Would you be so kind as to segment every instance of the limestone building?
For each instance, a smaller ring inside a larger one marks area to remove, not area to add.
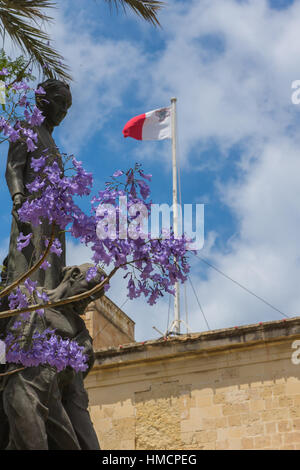
[[[104,296],[94,302],[90,303],[85,312],[84,319],[91,336],[93,339],[93,346],[95,351],[103,348],[107,348],[124,344],[134,342],[134,322],[112,301],[108,297]]]
[[[134,323],[116,307],[113,311],[111,325],[103,331],[103,346],[99,338],[96,356],[96,363],[86,382],[90,400],[90,410],[102,449],[289,449],[300,449],[300,363],[300,318],[225,329],[139,343],[133,341]],[[99,304],[96,309],[89,311],[89,319],[95,323],[105,321],[93,317],[101,316],[101,309]],[[107,333],[116,342],[109,347]],[[104,300],[106,307],[115,305]],[[114,325],[119,324],[117,331],[113,332]]]

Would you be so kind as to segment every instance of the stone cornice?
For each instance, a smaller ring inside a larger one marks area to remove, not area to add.
[[[238,327],[222,329],[199,333],[187,334],[166,339],[162,338],[141,343],[132,343],[121,346],[117,348],[108,348],[97,351],[95,364],[93,370],[95,371],[99,368],[119,367],[141,362],[150,361],[160,361],[166,358],[174,358],[185,355],[200,355],[212,353],[220,351],[229,351],[248,348],[259,347],[292,340],[300,337],[300,317],[297,317],[289,319],[242,326]]]

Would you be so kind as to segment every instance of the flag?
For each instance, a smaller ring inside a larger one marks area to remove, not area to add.
[[[171,126],[171,107],[157,109],[137,116],[136,116],[129,120],[124,127],[123,132],[124,137],[130,137],[134,138],[138,140],[162,140],[167,139],[172,137]]]

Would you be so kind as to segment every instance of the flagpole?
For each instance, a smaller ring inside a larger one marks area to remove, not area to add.
[[[178,234],[178,217],[177,194],[177,174],[176,151],[176,106],[177,98],[173,97],[171,100],[171,106],[172,114],[171,112],[172,132],[172,161],[173,183],[173,214],[174,234],[176,238]],[[180,299],[179,284],[180,283],[176,282],[175,287],[174,312],[174,334],[180,334]]]

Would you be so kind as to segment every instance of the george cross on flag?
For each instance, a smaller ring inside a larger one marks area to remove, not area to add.
[[[171,123],[171,107],[167,107],[154,110],[134,117],[127,122],[124,127],[123,132],[124,137],[131,137],[138,140],[159,140],[170,139],[172,138]]]

